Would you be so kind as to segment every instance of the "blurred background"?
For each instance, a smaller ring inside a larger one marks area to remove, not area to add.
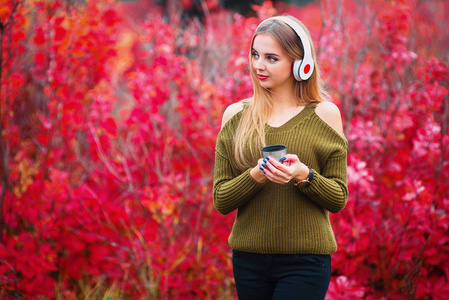
[[[347,208],[331,217],[339,249],[332,256],[332,276],[327,299],[449,299],[449,98],[448,93],[449,81],[449,2],[441,0],[358,0],[274,1],[196,0],[100,1],[0,0],[0,191],[0,299],[236,299],[228,237],[235,215],[221,216],[212,205],[212,186],[215,143],[224,109],[230,104],[253,94],[248,66],[249,44],[254,30],[263,19],[278,14],[290,14],[301,20],[309,29],[316,49],[321,73],[333,102],[340,107],[348,142],[348,182],[350,194]]]

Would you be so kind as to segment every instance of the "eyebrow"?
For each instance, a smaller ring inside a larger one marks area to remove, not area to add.
[[[265,53],[266,56],[276,56],[280,57],[280,55],[275,53]],[[258,52],[258,51],[253,48],[252,47],[252,51],[259,53]]]

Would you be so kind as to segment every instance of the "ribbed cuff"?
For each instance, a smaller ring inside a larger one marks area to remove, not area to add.
[[[329,211],[335,213],[341,211],[345,207],[347,200],[347,190],[340,184],[338,180],[329,179],[321,175],[312,168],[313,174],[313,179],[311,183],[301,184],[297,185],[301,192],[305,194],[306,196],[317,204]]]
[[[216,208],[219,212],[223,214],[227,214],[231,212],[241,206],[249,199],[261,189],[265,184],[257,182],[250,174],[251,169],[249,169],[244,172],[238,176],[231,180],[221,185],[218,192],[215,195],[215,199],[214,203]]]

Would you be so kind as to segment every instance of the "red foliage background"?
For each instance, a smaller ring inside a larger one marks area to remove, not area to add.
[[[289,13],[301,19],[310,30],[317,49],[324,78],[334,101],[342,110],[349,145],[348,170],[350,197],[346,209],[331,218],[340,249],[333,255],[333,271],[327,299],[447,299],[449,295],[449,107],[448,34],[449,6],[446,1],[350,1],[320,1],[301,8],[267,2],[254,8],[255,16],[244,16],[218,9],[216,1],[204,1],[204,21],[182,19],[175,6],[167,10],[149,5],[133,17],[132,4],[90,0],[85,3],[37,0],[31,1],[0,0],[1,58],[0,83],[0,189],[0,299],[234,299],[235,295],[227,239],[234,216],[223,217],[214,210],[211,199],[214,147],[223,109],[229,104],[250,95],[252,90],[247,63],[249,40],[260,20],[277,13]]]

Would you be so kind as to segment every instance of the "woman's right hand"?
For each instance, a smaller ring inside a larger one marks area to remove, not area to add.
[[[254,180],[260,183],[264,183],[267,179],[267,178],[264,171],[262,166],[264,163],[263,157],[258,160],[258,164],[250,171],[250,175],[252,176]]]

